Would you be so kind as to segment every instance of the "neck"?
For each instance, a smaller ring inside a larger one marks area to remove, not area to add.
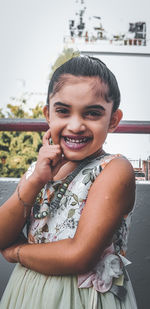
[[[105,152],[102,148],[98,150],[94,153],[80,161],[69,161],[61,167],[56,176],[54,177],[54,181],[61,180],[65,178],[71,173],[74,171],[74,170],[82,161],[87,160],[93,159],[97,157],[105,154]]]
[[[90,155],[91,156],[84,158],[87,159],[92,159],[105,154],[105,151],[101,148],[99,149],[94,153]]]
[[[69,161],[61,167],[57,174],[54,178],[54,181],[61,180],[65,178],[76,168],[79,163],[80,162],[75,162]]]

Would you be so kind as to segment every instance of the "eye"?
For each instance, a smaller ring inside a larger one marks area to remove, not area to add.
[[[64,115],[68,115],[69,114],[69,110],[65,108],[58,108],[54,111],[57,113],[61,115],[61,114]]]
[[[95,110],[91,110],[86,112],[85,113],[85,117],[91,118],[95,118],[93,119],[98,118],[103,115],[102,114],[100,111]]]

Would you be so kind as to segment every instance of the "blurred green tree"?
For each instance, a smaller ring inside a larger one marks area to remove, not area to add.
[[[52,75],[55,70],[64,63],[68,60],[72,58],[80,55],[80,52],[75,50],[72,48],[64,48],[62,52],[58,57],[53,65],[52,64],[51,71],[49,77],[50,79]]]
[[[36,161],[38,152],[42,144],[42,140],[43,132],[16,132],[2,131],[0,134],[0,177],[21,177],[33,161]],[[30,113],[23,110],[22,106],[20,106],[9,104],[7,106],[8,109],[7,114],[10,118],[42,118],[42,103],[35,105],[35,108],[32,108]],[[24,101],[24,106],[26,103]]]
[[[0,134],[0,177],[21,177],[25,172],[32,162],[36,161],[39,150],[42,145],[42,140],[43,132],[14,132],[2,131]],[[10,102],[7,106],[7,111],[4,113],[0,108],[0,118],[6,118],[4,117],[13,118],[43,118],[43,112],[42,112],[44,104],[43,102],[39,102],[34,108],[27,108],[29,101],[34,93],[24,93],[18,97],[11,97]],[[51,69],[49,77],[50,78],[55,70],[62,64],[73,57],[79,55],[79,52],[70,48],[68,49],[64,49],[60,55],[59,55]]]

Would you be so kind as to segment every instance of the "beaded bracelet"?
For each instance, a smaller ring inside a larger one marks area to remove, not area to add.
[[[31,207],[31,205],[23,201],[20,196],[20,193],[19,188],[20,190],[19,184],[17,188],[17,193],[19,201],[20,201],[24,208],[24,218],[28,217],[27,216],[27,208],[30,207]]]

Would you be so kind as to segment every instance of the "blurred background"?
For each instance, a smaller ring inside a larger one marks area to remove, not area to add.
[[[1,123],[9,118],[13,121],[18,118],[23,121],[25,117],[31,120],[43,118],[42,109],[46,101],[46,96],[49,80],[54,69],[71,57],[79,53],[92,55],[98,57],[107,64],[117,77],[121,92],[121,108],[123,112],[123,121],[138,121],[149,124],[150,118],[150,87],[149,83],[150,61],[150,5],[149,0],[128,0],[124,1],[116,0],[54,0],[0,0],[0,119]],[[150,212],[149,206],[150,194],[149,186],[150,174],[150,134],[133,134],[115,133],[109,135],[104,146],[105,150],[111,153],[123,153],[131,162],[136,172],[137,185],[135,209],[129,242],[128,257],[134,262],[131,266],[130,271],[139,307],[143,309],[149,309],[149,285],[150,269],[149,265],[150,259],[149,240],[147,236],[150,232],[149,218]],[[4,202],[13,191],[18,183],[18,179],[27,169],[31,162],[35,161],[40,147],[43,132],[17,131],[1,130],[0,137],[0,204]],[[0,298],[3,292],[13,267],[13,265],[5,262],[1,256],[0,265]]]
[[[19,118],[42,118],[42,108],[45,103],[47,90],[51,72],[65,59],[72,56],[73,51],[80,51],[80,53],[93,55],[102,59],[115,74],[118,80],[121,92],[121,106],[124,115],[122,120],[148,121],[150,113],[149,94],[150,46],[150,31],[149,0],[128,0],[124,1],[116,0],[66,0],[62,1],[38,0],[4,0],[0,0],[0,36],[1,40],[0,59],[0,117]],[[2,176],[12,176],[15,167],[20,165],[25,167],[14,176],[20,175],[33,158],[34,160],[41,145],[41,134],[21,134],[19,145],[14,139],[19,136],[14,133],[1,133],[0,149],[3,171]],[[135,168],[141,169],[143,160],[149,159],[150,151],[150,134],[110,134],[105,145],[106,151],[123,153],[131,161]],[[16,159],[9,163],[11,171],[6,173],[6,162],[11,161],[7,151],[13,151],[14,147],[19,147],[18,153],[24,149],[24,156],[28,146],[33,145],[33,138],[36,155],[32,154],[31,160]],[[21,142],[26,144],[21,150]]]

